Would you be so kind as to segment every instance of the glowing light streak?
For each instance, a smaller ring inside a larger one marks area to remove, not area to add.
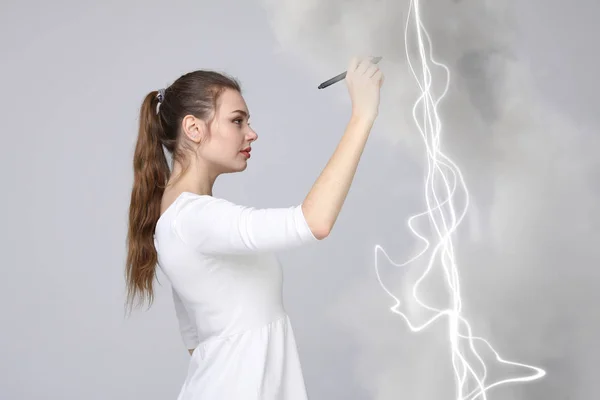
[[[462,303],[459,274],[452,240],[457,228],[465,216],[469,205],[469,194],[462,175],[457,165],[441,151],[442,122],[438,113],[438,105],[448,91],[450,80],[450,72],[447,66],[434,60],[431,39],[422,22],[419,6],[419,0],[411,0],[405,28],[405,45],[408,64],[421,92],[412,110],[414,120],[426,146],[427,162],[427,175],[425,181],[425,199],[427,210],[408,219],[408,225],[413,234],[424,242],[424,247],[416,256],[402,264],[394,263],[380,245],[375,245],[375,267],[378,281],[387,294],[393,298],[395,303],[390,310],[404,319],[411,331],[418,332],[426,328],[442,317],[446,317],[448,324],[447,338],[449,343],[456,388],[455,400],[487,400],[487,393],[489,389],[503,384],[532,381],[541,378],[547,373],[538,367],[506,360],[483,338],[474,336],[470,324],[462,314]],[[380,251],[395,267],[405,267],[430,252],[426,268],[412,288],[412,296],[417,304],[433,315],[420,325],[414,323],[400,310],[401,302],[384,284],[379,273],[378,260]],[[439,309],[425,303],[418,296],[419,287],[436,267],[442,269],[450,296],[449,306],[444,309]],[[482,343],[493,353],[497,362],[530,370],[530,374],[487,383],[488,370],[484,360],[475,347],[475,343]],[[420,76],[413,66],[409,53],[409,27],[412,16],[421,66]],[[436,99],[432,92],[433,77],[430,64],[443,69],[446,76],[445,86],[441,95]],[[419,233],[413,224],[416,219],[427,217],[435,233],[436,243],[432,246],[427,238]],[[457,189],[463,192],[465,199],[457,214],[454,195]]]

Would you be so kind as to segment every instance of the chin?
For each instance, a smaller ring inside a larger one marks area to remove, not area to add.
[[[248,166],[247,162],[242,163],[244,164],[240,164],[233,166],[229,166],[228,168],[224,169],[223,173],[227,174],[228,173],[233,173],[240,172],[244,171],[247,167]]]

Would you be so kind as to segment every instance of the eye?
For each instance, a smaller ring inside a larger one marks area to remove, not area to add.
[[[243,120],[242,118],[236,118],[238,119],[234,119],[233,122],[236,124],[240,124],[244,121]]]

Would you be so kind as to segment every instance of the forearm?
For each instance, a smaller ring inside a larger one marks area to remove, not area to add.
[[[317,238],[321,239],[327,236],[334,226],[349,191],[370,132],[374,118],[363,118],[353,115],[335,151],[303,202],[302,207],[307,223]]]

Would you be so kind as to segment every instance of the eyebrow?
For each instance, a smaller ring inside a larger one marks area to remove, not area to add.
[[[250,116],[246,111],[242,110],[236,110],[232,112],[232,114],[235,113],[239,113],[243,115],[244,116],[249,119],[250,117]]]

